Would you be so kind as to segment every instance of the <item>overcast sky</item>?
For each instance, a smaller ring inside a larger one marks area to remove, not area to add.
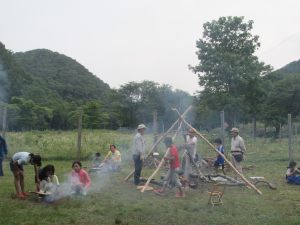
[[[260,60],[272,65],[276,69],[281,67],[292,61],[300,59],[300,0],[294,0],[204,0],[79,0],[0,0],[0,40],[13,52],[26,51],[40,48],[44,48],[64,54],[78,61],[94,74],[114,88],[131,81],[151,80],[160,83],[166,83],[171,85],[175,88],[184,90],[192,94],[199,89],[197,76],[188,70],[188,64],[196,65],[198,61],[195,54],[197,50],[195,46],[196,40],[202,37],[202,24],[222,16],[244,16],[246,20],[254,20],[254,28],[252,33],[260,36],[261,47],[257,54]]]

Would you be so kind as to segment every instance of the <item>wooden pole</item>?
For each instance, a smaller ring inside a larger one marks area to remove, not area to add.
[[[165,161],[164,158],[165,157],[168,155],[170,148],[168,148],[164,156],[160,162],[156,169],[148,179],[147,181],[141,190],[141,192],[144,192],[145,190],[148,186],[151,180],[159,170]]]
[[[291,114],[288,114],[288,141],[289,157],[289,158],[290,163],[293,159],[292,141],[292,123]]]
[[[81,158],[81,145],[82,129],[82,123],[83,111],[81,107],[79,110],[78,125],[78,130],[77,145],[77,160],[80,160]]]
[[[153,144],[156,143],[157,139],[157,112],[155,109],[153,112],[153,129],[152,127],[153,133]],[[154,150],[156,153],[157,149],[157,148],[155,148]]]
[[[179,121],[182,121],[179,119],[177,119],[167,131],[168,132],[166,132],[160,137],[158,139],[154,145],[152,147],[150,151],[146,156],[144,160],[147,160],[154,150],[159,143],[171,132]],[[186,114],[191,110],[192,106],[189,106],[186,110],[181,116],[181,117],[185,117]],[[124,178],[124,181],[126,181],[134,174],[134,170],[132,170],[127,177]]]
[[[111,155],[111,151],[109,151],[106,155],[104,159],[103,158],[103,162]]]
[[[216,149],[215,149],[214,145],[213,145],[201,134],[193,127],[183,118],[182,117],[179,113],[177,109],[174,109],[178,114],[182,121],[190,128],[195,130],[196,134],[202,138],[212,149],[224,158],[224,159],[237,175],[246,183],[259,194],[262,194],[262,192],[258,189],[241,174],[232,164],[225,156],[225,155],[221,153]]]

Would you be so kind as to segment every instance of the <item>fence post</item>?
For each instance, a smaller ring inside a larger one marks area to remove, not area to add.
[[[288,114],[288,139],[289,155],[289,161],[291,162],[293,159],[292,142],[292,123],[291,114]]]
[[[225,146],[225,127],[224,129],[225,121],[224,115],[224,111],[223,109],[220,113],[221,125],[221,135],[223,146]]]
[[[77,160],[81,160],[81,145],[82,129],[82,124],[83,110],[81,107],[79,110],[78,125],[78,130],[77,145]]]
[[[153,134],[153,138],[154,142],[152,143],[156,143],[157,139],[157,112],[155,109],[153,112],[153,124],[152,128]],[[157,149],[155,146],[154,152],[158,151],[157,150]]]

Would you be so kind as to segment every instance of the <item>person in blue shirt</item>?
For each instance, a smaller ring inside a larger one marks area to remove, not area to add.
[[[300,169],[298,168],[297,167],[297,163],[295,161],[291,161],[289,164],[286,174],[286,177],[287,183],[292,184],[300,185]]]
[[[2,164],[4,159],[7,158],[8,151],[7,148],[6,142],[4,138],[0,135],[0,176],[4,176],[3,170],[3,166]]]
[[[214,163],[214,166],[217,172],[219,171],[217,170],[221,167],[223,173],[225,176],[224,167],[224,158],[219,154],[218,153],[217,158]],[[216,148],[220,153],[224,154],[224,146],[222,144],[222,140],[219,138],[218,138],[214,140],[214,143]]]

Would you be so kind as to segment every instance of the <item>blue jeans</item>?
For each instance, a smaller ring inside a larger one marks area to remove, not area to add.
[[[140,155],[133,155],[134,164],[135,168],[134,175],[134,184],[137,185],[139,184],[140,180],[141,173],[143,165],[143,161],[140,159]]]

